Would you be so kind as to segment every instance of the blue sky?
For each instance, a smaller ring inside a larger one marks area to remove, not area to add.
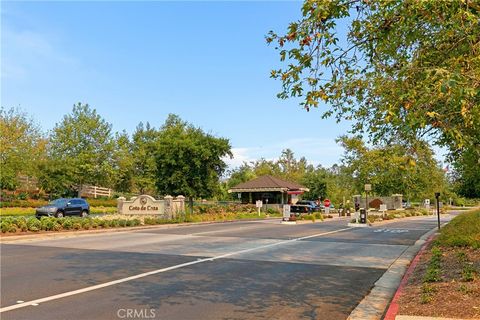
[[[50,130],[77,102],[88,103],[117,130],[132,133],[140,121],[147,122],[158,128],[170,113],[176,113],[183,119],[216,135],[230,139],[235,158],[229,162],[231,167],[260,158],[275,159],[285,147],[292,149],[297,157],[305,156],[310,163],[330,166],[339,161],[342,151],[334,139],[348,130],[348,123],[337,124],[333,119],[321,120],[321,110],[303,111],[295,100],[280,100],[275,97],[281,84],[269,78],[270,70],[279,66],[277,51],[265,44],[264,37],[269,30],[284,31],[290,22],[300,18],[301,1],[285,2],[110,2],[9,2],[1,1],[1,103],[4,108],[18,107],[28,113],[46,130]]]

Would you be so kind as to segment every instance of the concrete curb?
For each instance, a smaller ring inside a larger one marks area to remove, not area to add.
[[[402,279],[400,284],[387,310],[385,315],[384,320],[395,320],[395,316],[397,315],[399,309],[398,300],[400,296],[404,289],[404,288],[417,265],[420,258],[424,253],[427,246],[433,239],[435,234],[431,234],[422,246],[418,253],[416,255],[411,263]]]
[[[415,316],[407,316],[401,315],[394,318],[397,320],[474,320],[473,318],[471,319],[467,319],[451,318],[433,317]]]
[[[411,246],[406,249],[399,258],[397,258],[379,280],[375,283],[373,288],[370,292],[357,306],[351,313],[347,319],[348,320],[356,320],[360,319],[365,320],[376,320],[381,319],[389,303],[396,292],[399,285],[410,263],[414,258],[420,249],[426,242],[429,237],[436,232],[437,228],[434,228],[426,233]]]
[[[420,220],[426,218],[436,217],[436,215],[429,215],[425,216],[421,215],[423,216],[416,216],[400,218],[391,219],[391,220],[376,221],[373,223],[372,224],[373,227],[378,226],[385,225],[383,224],[388,224],[405,220]],[[446,217],[450,215],[449,213],[445,214],[442,214],[441,217]]]

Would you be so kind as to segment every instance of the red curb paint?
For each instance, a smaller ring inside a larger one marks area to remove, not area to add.
[[[385,315],[384,320],[394,320],[398,312],[399,308],[398,301],[410,277],[418,263],[419,260],[426,248],[432,241],[435,235],[435,233],[428,238],[411,263],[405,274],[402,279],[398,288],[393,298]]]

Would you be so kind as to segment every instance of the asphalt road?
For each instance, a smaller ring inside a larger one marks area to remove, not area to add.
[[[312,224],[283,225],[277,220],[239,222],[189,226],[165,226],[141,230],[1,244],[1,319],[163,319],[345,319],[393,262],[422,235],[436,226],[435,217],[419,217],[368,228],[347,228],[345,219]]]

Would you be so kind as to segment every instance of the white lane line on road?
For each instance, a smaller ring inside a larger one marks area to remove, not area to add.
[[[169,271],[197,264],[216,260],[261,249],[269,248],[293,242],[312,238],[339,232],[347,230],[351,230],[351,228],[340,229],[331,231],[293,239],[280,241],[275,243],[228,253],[213,257],[196,260],[164,268],[151,271],[120,279],[80,289],[58,294],[13,305],[2,308],[0,308],[0,313],[1,313],[38,304],[71,296],[83,293],[100,289],[122,283],[134,280],[152,275]]]

